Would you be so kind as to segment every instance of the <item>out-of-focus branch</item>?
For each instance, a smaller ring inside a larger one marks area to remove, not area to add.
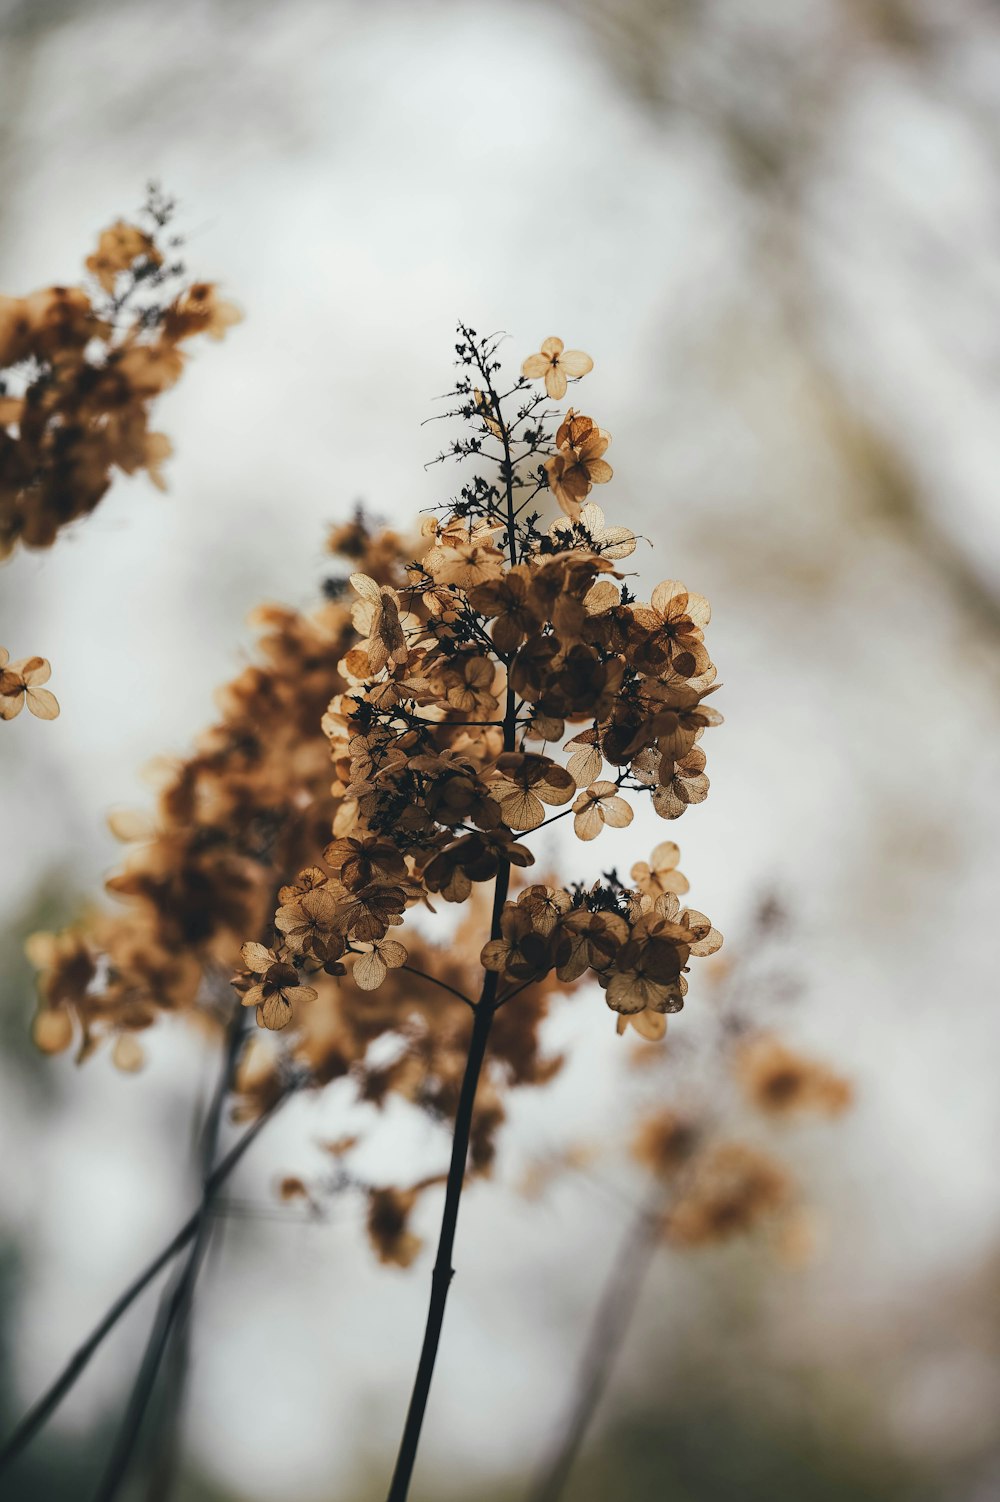
[[[607,1280],[590,1331],[578,1373],[573,1399],[551,1451],[538,1473],[529,1502],[555,1502],[561,1496],[613,1368],[662,1231],[664,1194],[659,1187],[634,1217]]]
[[[212,1206],[219,1191],[263,1128],[286,1102],[296,1087],[290,1084],[245,1132],[217,1165],[206,1184],[202,1202],[171,1239],[114,1302],[53,1382],[31,1408],[0,1451],[0,1475],[45,1424],[81,1376],[96,1352],[134,1302],[195,1236],[204,1216],[205,1208]]]

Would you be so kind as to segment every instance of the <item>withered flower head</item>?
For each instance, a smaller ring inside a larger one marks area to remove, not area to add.
[[[59,705],[53,694],[41,686],[49,680],[51,671],[49,662],[39,656],[11,663],[6,649],[0,646],[0,719],[7,720],[15,718],[25,706],[35,716],[44,720],[52,720],[59,716]]]

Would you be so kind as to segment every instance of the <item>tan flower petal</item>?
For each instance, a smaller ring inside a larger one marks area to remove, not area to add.
[[[353,972],[355,982],[362,990],[375,990],[382,984],[388,973],[388,966],[377,948],[373,948],[370,952],[359,954],[355,961]]]
[[[29,711],[37,718],[50,721],[58,717],[60,712],[59,705],[54,695],[49,690],[29,687],[26,693],[26,700]]]
[[[250,941],[243,944],[240,953],[246,968],[254,973],[263,975],[275,961],[275,957],[270,949],[256,942]]]
[[[285,996],[279,992],[268,996],[257,1008],[257,1020],[260,1025],[269,1030],[282,1030],[292,1019],[292,1006]],[[247,998],[244,998],[244,1004],[247,1004]]]
[[[117,1038],[112,1051],[112,1062],[118,1070],[128,1073],[134,1073],[140,1071],[145,1063],[145,1053],[141,1045],[132,1033],[122,1033]]]
[[[594,363],[591,357],[583,351],[577,350],[569,350],[561,353],[559,363],[569,377],[574,378],[580,378],[591,371]]]
[[[558,365],[551,365],[545,375],[545,385],[547,393],[552,400],[562,400],[566,393],[568,383],[565,375]]]

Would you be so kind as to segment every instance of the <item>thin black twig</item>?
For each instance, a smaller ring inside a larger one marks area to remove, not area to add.
[[[212,1208],[216,1195],[265,1125],[288,1099],[295,1087],[290,1085],[247,1129],[216,1167],[206,1187],[207,1195],[174,1236],[121,1293],[48,1388],[25,1415],[0,1451],[0,1475],[46,1423],[81,1376],[97,1351],[135,1301],[191,1240],[196,1232],[205,1208]]]

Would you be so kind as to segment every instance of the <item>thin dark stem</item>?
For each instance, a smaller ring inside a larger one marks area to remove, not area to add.
[[[48,1420],[81,1376],[95,1353],[133,1303],[194,1237],[202,1216],[203,1208],[201,1204],[175,1235],[115,1301],[43,1395],[33,1405],[0,1451],[0,1474],[27,1445]],[[212,1204],[218,1191],[231,1174],[256,1137],[292,1093],[291,1086],[248,1128],[214,1170],[206,1187],[208,1204]]]
[[[660,1240],[663,1218],[663,1192],[659,1189],[654,1199],[636,1214],[604,1287],[580,1365],[573,1400],[551,1452],[537,1477],[528,1502],[558,1502],[601,1398],[626,1333],[647,1272]]]
[[[475,1098],[495,1009],[494,1003],[498,979],[497,972],[487,972],[475,1015],[457,1111],[441,1226],[431,1284],[431,1294],[421,1353],[387,1502],[404,1502],[408,1494],[441,1335],[449,1288],[454,1273],[452,1258],[462,1189],[464,1182]],[[496,879],[491,936],[499,935],[499,920],[509,883],[510,867],[505,861]]]
[[[224,1109],[245,1035],[247,1013],[238,998],[229,1026],[222,1063],[205,1120],[201,1144],[202,1201],[196,1213],[197,1222],[187,1258],[170,1291],[163,1296],[107,1467],[92,1502],[113,1502],[126,1476],[139,1436],[160,1368],[176,1324],[184,1319],[189,1309],[195,1284],[212,1234],[213,1222],[208,1210],[211,1193],[209,1186],[223,1120]]]
[[[399,968],[437,986],[457,998],[474,1011],[476,1010],[476,1003],[462,992],[436,977],[431,975],[416,967],[405,963]]]
[[[406,1502],[414,1467],[441,1335],[449,1288],[454,1272],[452,1261],[460,1201],[465,1178],[475,1098],[495,1012],[499,973],[487,970],[475,1013],[466,1064],[459,1095],[441,1226],[431,1284],[431,1294],[420,1357],[387,1502]],[[508,433],[488,370],[488,360],[478,361],[497,421],[501,427],[506,460],[504,471],[509,555],[512,565],[516,563],[513,471]],[[491,913],[490,938],[495,939],[501,935],[501,920],[509,888],[511,869],[509,861],[499,861]],[[503,730],[504,751],[514,750],[518,703],[508,679]]]

